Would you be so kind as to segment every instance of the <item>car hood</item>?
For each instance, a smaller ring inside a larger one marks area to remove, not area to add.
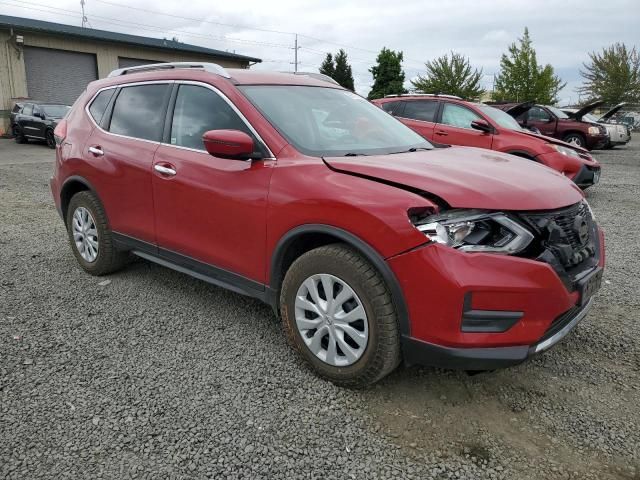
[[[535,105],[535,101],[527,101],[529,102],[524,102],[513,106],[504,111],[515,118],[525,112],[529,110]]]
[[[559,140],[555,138],[532,132],[528,130],[518,131],[513,130],[517,133],[525,135],[543,140],[547,143],[562,146],[576,151],[582,154],[589,154],[588,150],[578,146]]]
[[[612,108],[599,118],[600,123],[601,122],[606,122],[615,114],[619,111],[627,104],[626,102],[622,102]]]
[[[494,151],[468,147],[450,147],[431,150],[379,156],[337,157],[323,158],[329,167],[338,172],[359,176],[435,195],[451,206],[457,208],[473,208],[495,210],[547,210],[560,208],[579,202],[583,197],[581,190],[570,180],[553,170],[532,161]]]
[[[575,112],[571,113],[569,112],[565,112],[570,117],[579,121],[581,121],[583,116],[589,113],[605,103],[603,100],[598,100],[587,104]]]

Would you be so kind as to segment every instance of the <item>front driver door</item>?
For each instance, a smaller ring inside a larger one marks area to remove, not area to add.
[[[440,122],[436,125],[434,139],[438,142],[454,145],[469,146],[490,149],[492,146],[493,134],[471,128],[471,123],[476,120],[481,120],[483,118],[465,106],[449,102],[445,102],[443,108]]]
[[[275,162],[270,156],[266,148],[231,104],[213,87],[197,84],[179,84],[168,137],[157,151],[154,159],[153,194],[158,246],[165,257],[173,257],[176,263],[198,261],[214,268],[209,273],[206,265],[199,265],[200,269],[215,276],[224,275],[221,269],[260,283],[265,281],[266,210],[269,184]],[[261,160],[238,160],[214,157],[205,150],[202,140],[203,132],[218,129],[232,129],[244,131],[250,135],[265,158]]]
[[[526,112],[527,118],[526,126],[535,126],[539,130],[541,134],[548,136],[554,136],[556,129],[556,121],[553,115],[545,109],[539,106],[534,106]]]

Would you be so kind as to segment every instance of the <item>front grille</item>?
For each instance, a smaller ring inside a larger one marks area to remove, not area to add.
[[[563,209],[543,212],[533,212],[520,214],[522,218],[536,234],[537,246],[529,251],[529,256],[550,264],[562,278],[568,288],[573,289],[574,278],[584,271],[593,267],[597,262],[597,230],[589,209],[584,201]]]

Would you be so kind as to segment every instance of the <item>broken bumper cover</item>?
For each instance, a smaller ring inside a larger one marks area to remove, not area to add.
[[[592,305],[593,300],[591,299],[583,306],[577,307],[566,312],[553,322],[552,326],[547,333],[536,343],[531,345],[479,348],[459,348],[437,345],[409,337],[404,337],[402,345],[405,363],[409,365],[417,364],[450,369],[475,370],[491,370],[515,365],[521,363],[533,355],[540,353],[550,348],[560,341],[581,321],[586,317]]]

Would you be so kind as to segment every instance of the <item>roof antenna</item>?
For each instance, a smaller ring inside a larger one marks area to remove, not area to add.
[[[89,21],[88,20],[85,14],[85,0],[80,0],[81,7],[82,11],[82,28],[85,28],[85,24]]]

